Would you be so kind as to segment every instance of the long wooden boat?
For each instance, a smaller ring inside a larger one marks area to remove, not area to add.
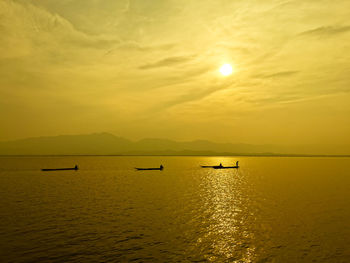
[[[71,170],[77,170],[79,169],[77,165],[75,167],[71,168],[55,168],[41,169],[41,171],[56,171]]]
[[[140,171],[143,170],[157,170],[162,171],[164,168],[161,164],[160,167],[156,168],[135,168],[135,169]]]
[[[232,169],[239,168],[239,166],[225,166],[227,167],[223,166],[215,166],[212,168],[217,169]]]
[[[220,165],[212,166],[201,166],[202,168],[206,168],[221,169],[235,169],[239,168],[239,164],[238,166],[239,161],[237,161],[235,166],[223,166],[220,162]]]

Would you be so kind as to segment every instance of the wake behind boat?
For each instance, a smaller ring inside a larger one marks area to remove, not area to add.
[[[223,166],[221,162],[220,165],[214,166],[201,166],[202,168],[206,168],[221,169],[234,169],[239,168],[239,164],[238,166],[239,161],[237,161],[235,166]]]
[[[41,171],[55,171],[70,170],[76,170],[80,169],[78,167],[78,165],[74,165],[76,166],[72,168],[55,168],[41,169]]]
[[[162,171],[164,167],[163,168],[163,164],[162,166],[161,164],[159,168],[135,168],[135,169],[140,171],[141,170],[158,170]]]

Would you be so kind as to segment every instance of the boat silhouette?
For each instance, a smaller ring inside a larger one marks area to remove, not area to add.
[[[159,165],[161,166],[157,168],[135,168],[135,169],[140,171],[141,170],[158,170],[162,171],[164,169],[163,165]]]
[[[54,171],[69,170],[76,170],[80,169],[78,167],[78,165],[74,165],[76,166],[72,168],[55,168],[41,169],[41,171]]]
[[[221,162],[220,165],[212,166],[201,166],[202,168],[206,168],[221,169],[232,169],[239,168],[239,164],[238,166],[239,161],[237,161],[235,166],[223,166]]]

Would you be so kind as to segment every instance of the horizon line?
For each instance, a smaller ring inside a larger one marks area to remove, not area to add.
[[[130,156],[139,157],[150,157],[154,156],[165,157],[236,157],[234,156],[241,157],[320,157],[343,158],[349,158],[350,154],[339,155],[335,154],[237,154],[227,155],[229,154],[205,155],[206,154],[199,155],[193,154],[195,155],[173,154],[166,155],[162,154],[149,154],[145,155],[139,154],[24,154],[6,155],[0,154],[0,158],[5,157],[72,157],[76,156],[81,157],[106,157],[110,156],[117,157],[132,157]]]

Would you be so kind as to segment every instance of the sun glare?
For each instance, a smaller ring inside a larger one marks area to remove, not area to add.
[[[225,64],[221,66],[219,70],[222,75],[225,76],[231,75],[233,71],[232,66],[229,64]]]

